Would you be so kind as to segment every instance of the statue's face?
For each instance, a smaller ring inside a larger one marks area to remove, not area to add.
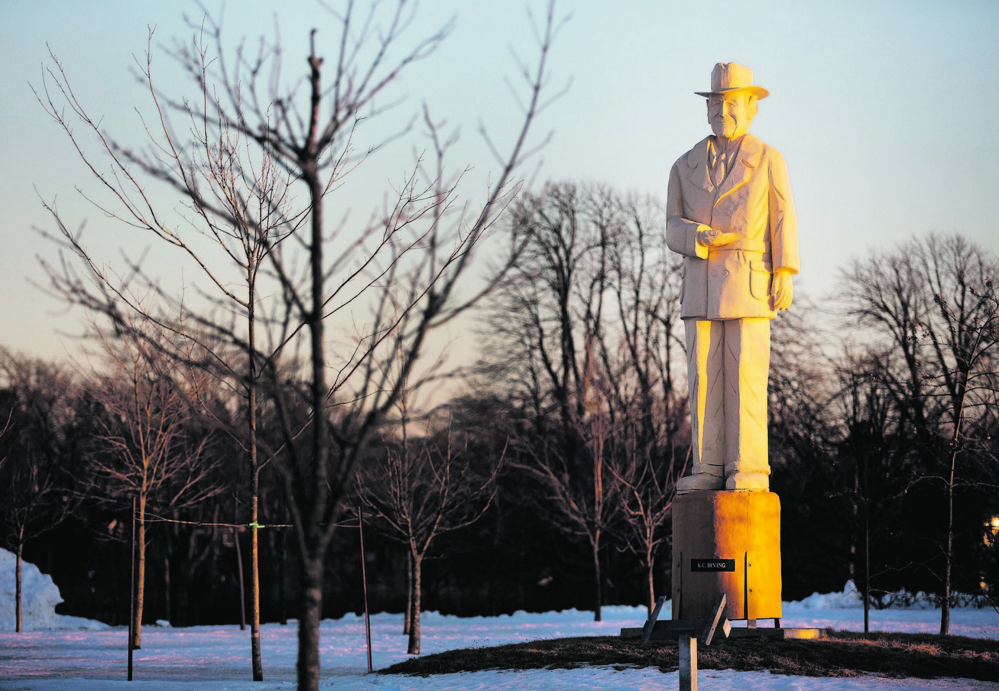
[[[749,130],[750,124],[757,112],[757,98],[746,92],[736,92],[731,94],[709,96],[707,101],[708,119],[715,136],[727,139],[733,139],[745,135]]]

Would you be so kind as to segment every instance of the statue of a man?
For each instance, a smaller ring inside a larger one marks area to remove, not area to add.
[[[707,114],[714,135],[702,140],[673,165],[669,178],[666,239],[671,250],[685,256],[681,313],[685,325],[693,454],[693,472],[677,483],[678,492],[721,489],[769,491],[767,389],[770,353],[770,320],[792,302],[792,275],[798,273],[797,226],[784,158],[779,152],[747,132],[761,100],[770,92],[753,84],[753,70],[736,63],[718,63],[711,73],[711,91],[696,94],[707,98]]]

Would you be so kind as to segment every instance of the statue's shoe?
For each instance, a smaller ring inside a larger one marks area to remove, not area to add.
[[[725,489],[736,491],[769,491],[769,477],[767,474],[754,472],[737,472],[727,477],[725,484]]]
[[[724,479],[719,476],[704,472],[700,472],[684,477],[677,481],[676,487],[677,493],[684,493],[692,491],[702,491],[709,490],[716,491],[724,489]]]

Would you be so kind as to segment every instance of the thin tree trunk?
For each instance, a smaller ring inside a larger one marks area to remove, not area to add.
[[[140,494],[139,501],[137,547],[138,552],[137,565],[136,592],[136,602],[133,626],[133,649],[141,649],[141,627],[144,603],[144,590],[146,555],[145,522],[146,496]]]
[[[648,566],[647,579],[648,580],[647,603],[648,616],[651,617],[655,603],[654,578],[654,559],[651,547],[647,548],[646,562]]]
[[[258,529],[254,527],[250,530],[251,540],[251,564],[250,585],[251,617],[250,623],[251,627],[251,652],[253,675],[253,681],[263,681],[262,659],[260,629],[260,617],[259,544]],[[257,525],[258,505],[257,489],[254,489],[252,499],[252,524]]]
[[[408,647],[407,654],[416,655],[420,654],[421,640],[421,587],[422,557],[416,556],[411,554],[413,579],[412,584],[411,600],[412,604],[411,609],[411,617]]]
[[[302,604],[299,622],[298,691],[318,691],[320,670],[319,642],[320,636],[319,626],[323,599],[322,585],[323,566],[327,543],[324,533],[328,502],[328,467],[329,445],[326,409],[327,396],[324,327],[325,294],[324,289],[325,270],[323,255],[323,187],[319,179],[317,140],[317,126],[322,92],[320,82],[321,59],[316,56],[313,42],[310,54],[310,126],[307,141],[298,163],[302,177],[308,187],[311,206],[309,252],[310,304],[304,320],[309,333],[310,381],[309,404],[312,416],[310,466],[311,476],[303,487],[304,501],[299,500],[301,515]]]
[[[404,620],[404,626],[403,635],[409,635],[411,630],[413,599],[413,559],[411,551],[407,550],[407,599]]]
[[[600,532],[598,529],[595,539],[592,544],[593,546],[593,555],[595,579],[595,604],[594,621],[598,622],[602,621],[602,615],[601,611],[602,603],[602,577],[599,556],[599,542]]]
[[[856,585],[858,582],[858,572],[860,569],[858,562],[858,551],[859,531],[855,528],[862,522],[859,516],[860,490],[860,459],[855,457],[853,467],[853,495],[850,508],[853,528],[850,532],[850,551],[849,572],[850,580]]]
[[[15,588],[16,610],[16,633],[23,633],[22,598],[22,570],[23,540],[19,540],[17,547],[16,560],[15,579],[16,583]],[[23,527],[21,534],[23,538]]]
[[[172,626],[173,621],[172,610],[170,562],[168,549],[164,555],[163,561],[164,577],[165,618]]]
[[[250,570],[251,634],[251,661],[253,681],[263,681],[260,627],[259,539],[258,534],[259,502],[259,468],[257,442],[257,380],[255,334],[255,265],[249,262],[247,322],[248,326],[248,366],[247,409],[249,432],[249,452],[251,488],[251,565]]]
[[[944,589],[941,607],[941,622],[940,631],[941,635],[948,635],[950,623],[950,606],[951,584],[953,552],[954,516],[954,488],[959,437],[963,418],[963,408],[966,392],[965,385],[955,408],[955,423],[951,441],[952,452],[950,462],[950,471],[947,486],[948,514],[945,559]]]
[[[596,584],[594,622],[602,622],[602,577],[599,557],[601,530],[603,523],[603,504],[604,496],[602,479],[604,442],[603,425],[603,417],[598,412],[595,423],[594,480],[594,517],[596,526],[592,543]]]
[[[940,635],[949,635],[950,617],[950,606],[953,536],[953,527],[954,519],[953,504],[954,482],[957,451],[955,438],[953,442],[954,448],[952,455],[949,479],[947,486],[948,514],[945,559],[944,589],[941,607],[941,614]]]
[[[320,674],[320,657],[319,653],[320,637],[320,621],[322,605],[322,589],[323,559],[303,558],[301,606],[299,617],[297,671],[299,691],[318,691]]]
[[[869,526],[869,511],[865,501],[864,510],[864,594],[864,632],[869,634],[870,628],[870,580],[871,576],[870,569],[870,549]]]

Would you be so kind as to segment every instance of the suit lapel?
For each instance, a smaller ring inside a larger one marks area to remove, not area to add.
[[[710,193],[715,189],[708,172],[707,157],[708,143],[709,139],[705,138],[691,149],[687,157],[687,163],[688,167],[687,176],[691,183],[696,187]]]
[[[736,190],[749,182],[761,163],[763,148],[762,142],[752,134],[746,134],[741,143],[734,166],[729,172],[726,179],[720,187],[715,201],[716,205]]]

